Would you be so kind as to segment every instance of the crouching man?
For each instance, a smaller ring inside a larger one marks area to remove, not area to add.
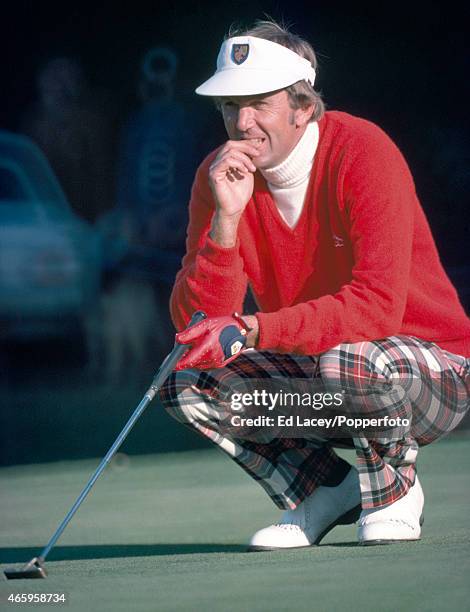
[[[249,545],[253,551],[316,545],[335,525],[358,522],[358,539],[361,545],[420,539],[424,495],[415,470],[419,447],[432,442],[459,424],[469,406],[470,370],[470,323],[441,264],[409,170],[398,148],[378,126],[340,111],[325,112],[321,98],[315,90],[316,57],[310,44],[272,22],[258,22],[254,28],[226,39],[220,49],[215,74],[195,91],[217,100],[229,139],[203,162],[197,172],[192,192],[186,253],[172,293],[171,310],[175,326],[182,331],[195,310],[204,310],[209,318],[176,336],[188,349],[160,394],[164,405],[174,417],[210,439],[261,484],[276,505],[284,511],[278,522],[255,533]],[[266,426],[247,436],[225,426],[233,410],[222,389],[240,390],[247,381],[297,381],[345,393],[356,416],[387,416],[392,424],[375,436],[356,429],[337,438],[320,435],[271,436]],[[334,452],[335,445],[355,447],[356,465],[351,467]],[[248,286],[258,305],[256,314],[240,315]]]

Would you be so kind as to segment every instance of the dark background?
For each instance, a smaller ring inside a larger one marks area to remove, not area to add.
[[[207,135],[210,142],[224,138],[221,122],[208,101],[197,98],[193,89],[212,74],[220,42],[233,21],[247,27],[266,14],[289,23],[294,31],[311,41],[318,55],[320,67],[317,83],[329,108],[343,110],[378,123],[393,138],[403,152],[414,175],[418,194],[429,220],[444,263],[465,301],[468,297],[470,216],[469,209],[470,176],[468,79],[470,65],[468,51],[468,10],[449,3],[420,6],[409,3],[363,4],[240,1],[235,3],[128,3],[121,7],[111,4],[27,2],[4,3],[2,11],[0,127],[16,131],[22,114],[35,98],[35,70],[48,58],[67,54],[80,60],[93,87],[106,93],[118,128],[136,105],[135,89],[139,63],[144,51],[155,45],[172,46],[180,56],[178,95],[191,103],[193,122],[213,112],[213,127]],[[99,455],[121,427],[143,388],[131,393],[118,389],[99,392],[84,389],[77,371],[81,360],[71,347],[41,346],[10,356],[15,372],[9,400],[2,400],[1,422],[5,441],[1,461],[5,463]],[[169,422],[169,418],[154,411],[147,418],[147,426],[139,426],[126,444],[127,452],[153,452],[197,444],[195,437]],[[65,377],[69,382],[65,396],[61,391]]]

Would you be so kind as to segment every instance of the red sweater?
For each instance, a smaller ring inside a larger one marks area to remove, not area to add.
[[[226,315],[241,310],[248,281],[258,304],[259,336],[257,349],[304,354],[319,354],[341,343],[378,339],[398,334],[409,335],[437,343],[441,348],[470,357],[470,323],[442,266],[426,219],[417,197],[410,172],[399,150],[383,131],[371,123],[341,112],[328,112],[319,123],[319,140],[302,214],[295,228],[290,228],[283,220],[261,174],[256,172],[254,193],[240,221],[237,244],[232,248],[222,248],[208,237],[214,205],[208,182],[208,168],[216,152],[209,155],[198,170],[192,191],[186,255],[176,279],[171,299],[171,312],[176,327],[181,330],[195,310],[201,308],[210,316]]]

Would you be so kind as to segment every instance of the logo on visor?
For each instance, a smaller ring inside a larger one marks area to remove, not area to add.
[[[249,44],[233,44],[232,47],[231,58],[234,63],[238,65],[242,64],[247,58],[249,53]]]

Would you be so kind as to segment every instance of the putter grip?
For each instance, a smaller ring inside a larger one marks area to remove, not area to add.
[[[173,364],[173,368],[184,353],[189,347],[188,345],[180,345],[175,342],[174,347],[169,357],[170,357]],[[196,311],[192,316],[188,324],[187,329],[193,326],[207,318],[207,315],[202,311]]]
[[[175,343],[172,351],[163,362],[152,383],[152,387],[156,387],[159,388],[171,373],[179,360],[188,348],[188,345],[182,345]],[[207,318],[207,315],[202,311],[196,311],[192,316],[187,328],[191,327]]]

